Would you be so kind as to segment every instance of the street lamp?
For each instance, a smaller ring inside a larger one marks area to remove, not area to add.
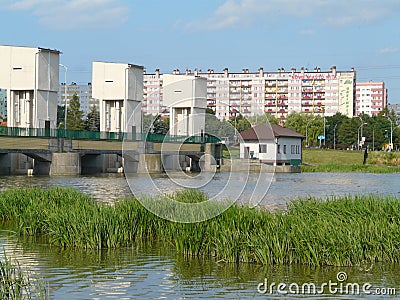
[[[364,122],[365,123],[362,123],[358,129],[358,140],[357,149],[360,150],[360,128],[361,130],[361,139],[362,137],[362,128],[365,124],[366,125],[368,124]]]
[[[67,125],[67,73],[68,69],[65,65],[61,64],[59,64],[59,66],[64,68],[65,72],[64,83],[65,81],[64,88],[64,97],[65,101],[64,106],[64,130],[66,135]]]

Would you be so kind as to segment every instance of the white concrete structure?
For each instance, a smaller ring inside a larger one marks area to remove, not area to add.
[[[139,107],[143,98],[143,67],[130,64],[103,62],[93,62],[92,79],[92,98],[99,100],[100,114],[100,131],[111,132],[132,132],[141,133],[141,108]]]
[[[207,79],[202,77],[193,76],[177,75],[165,74],[163,77],[163,104],[169,108],[170,112],[170,135],[183,135],[188,136],[199,135],[204,131],[205,125],[205,112],[207,104]]]
[[[261,124],[244,131],[240,134],[242,139],[240,146],[240,158],[252,158],[257,159],[264,163],[275,165],[287,165],[300,164],[302,160],[302,140],[304,136],[288,128],[286,128],[273,124]]]
[[[57,95],[59,87],[59,51],[41,48],[20,47],[12,46],[0,46],[0,88],[7,89],[7,115],[8,119],[7,126],[12,127],[35,128],[56,128],[57,116]]]

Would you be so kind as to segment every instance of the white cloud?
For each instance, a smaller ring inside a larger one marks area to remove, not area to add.
[[[20,0],[18,1],[0,1],[0,9],[5,10],[27,11],[38,19],[39,23],[51,29],[62,29],[67,30],[71,29],[104,28],[115,27],[120,25],[127,20],[129,11],[127,7],[119,0],[30,0]]]
[[[381,55],[389,54],[398,52],[400,50],[396,48],[392,48],[388,47],[386,48],[385,48],[378,50],[378,54]]]
[[[352,24],[369,23],[381,20],[389,16],[395,15],[400,12],[400,1],[396,0],[382,0],[378,1],[372,0],[308,0],[227,0],[224,4],[217,8],[211,16],[205,21],[188,23],[187,28],[204,29],[218,29],[240,27],[250,25],[260,21],[275,22],[288,20],[288,18],[308,18],[317,24],[321,25],[338,26],[346,26]]]

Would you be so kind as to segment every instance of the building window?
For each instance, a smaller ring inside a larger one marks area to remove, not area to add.
[[[285,155],[286,153],[286,147],[288,146],[284,145],[283,152]]]
[[[259,147],[259,153],[267,153],[267,144],[260,144]]]
[[[278,143],[278,154],[280,154],[280,145]]]

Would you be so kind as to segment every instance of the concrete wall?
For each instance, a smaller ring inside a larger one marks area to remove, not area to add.
[[[45,128],[45,121],[50,121],[50,128],[56,128],[57,106],[57,97],[59,82],[59,51],[39,48],[22,47],[4,46],[0,46],[0,79],[0,88],[7,89],[7,95],[8,103],[7,107],[9,127],[20,127]]]
[[[81,162],[79,153],[52,153],[52,161],[49,174],[52,176],[62,176],[66,175],[69,176],[73,176],[81,174]]]
[[[278,137],[277,140],[277,144],[272,140],[262,140],[258,142],[254,141],[246,141],[240,144],[240,158],[251,158],[250,151],[254,151],[253,158],[254,158],[264,162],[271,163],[283,163],[288,164],[292,159],[301,160],[302,158],[302,151],[301,138],[282,137]],[[267,153],[260,153],[259,151],[260,145],[266,145],[267,149]],[[248,147],[248,152],[247,154],[246,147]],[[278,151],[278,145],[279,147],[279,154]]]
[[[175,75],[165,74],[163,77],[163,104],[170,108],[170,134],[173,135],[188,135],[186,136],[198,135],[205,129],[205,111],[207,104],[207,79],[202,77],[181,75]]]
[[[141,131],[141,111],[140,106],[143,99],[143,67],[127,64],[100,62],[93,62],[92,85],[92,97],[99,100],[100,118],[100,130],[111,132],[132,132],[134,129],[139,134]]]

